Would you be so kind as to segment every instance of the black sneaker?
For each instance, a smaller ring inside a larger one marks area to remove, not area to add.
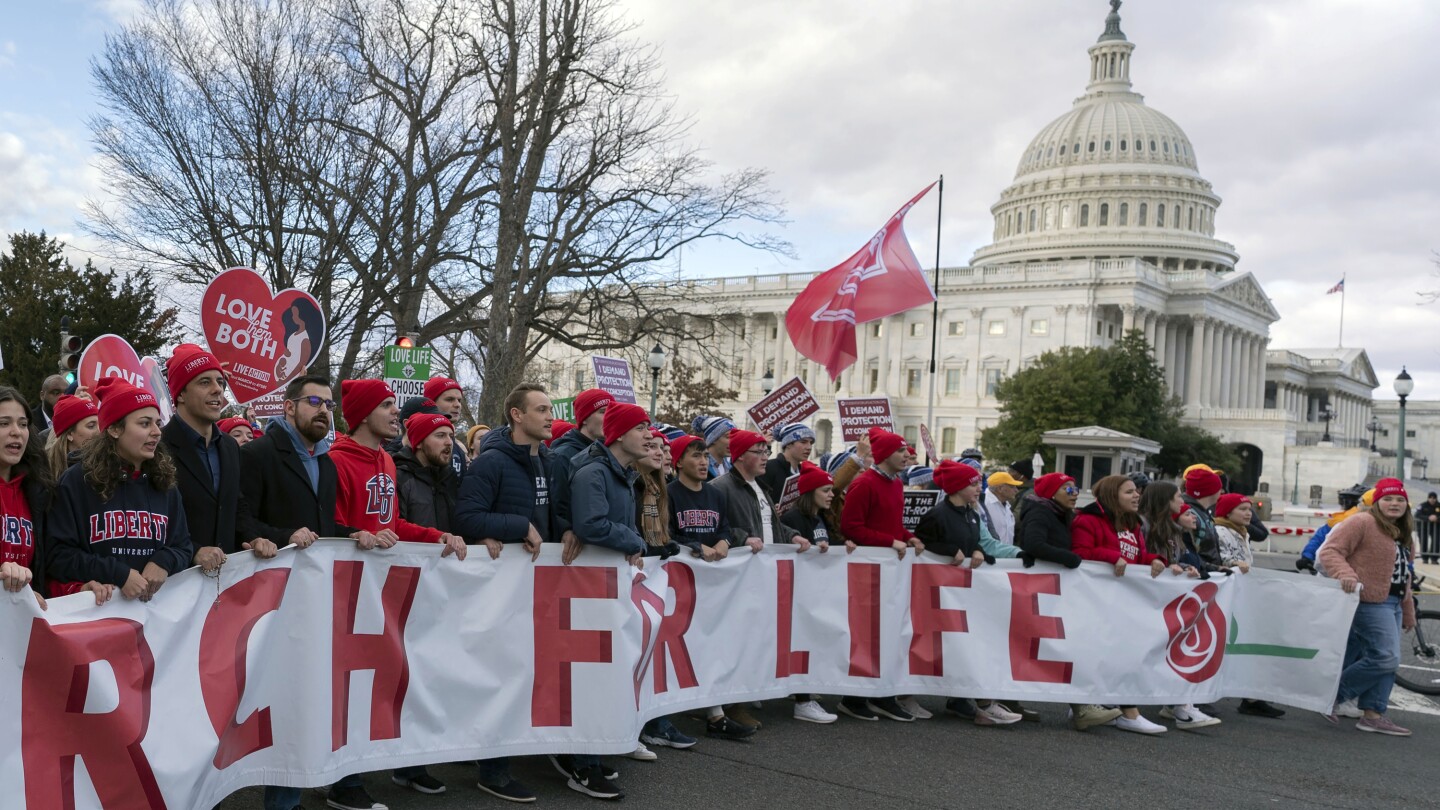
[[[391,779],[394,784],[403,787],[407,787],[421,793],[431,795],[444,793],[446,789],[445,784],[427,772],[423,772],[416,776],[407,778],[393,773]]]
[[[715,738],[736,741],[747,739],[755,734],[756,729],[739,723],[727,716],[722,716],[708,722],[706,732],[707,736]]]
[[[1040,715],[1038,711],[1024,707],[1017,701],[999,701],[1008,711],[1021,715],[1023,721],[1032,722],[1040,722]]]
[[[530,803],[536,801],[536,795],[517,780],[512,779],[503,785],[488,785],[482,782],[477,782],[477,787],[481,790],[504,800],[519,803]]]
[[[972,720],[975,718],[977,710],[976,704],[972,700],[965,698],[949,698],[946,702],[946,711],[963,719]]]
[[[598,766],[590,766],[582,769],[568,780],[567,784],[571,789],[594,798],[605,799],[618,799],[624,796],[623,792],[603,773],[603,769]]]
[[[1207,715],[1212,717],[1216,716],[1219,712],[1218,706],[1214,704],[1195,704],[1195,708]]]
[[[844,698],[838,706],[838,711],[855,719],[865,721],[878,721],[879,717],[869,708],[863,699],[853,698]]]
[[[1242,700],[1238,709],[1239,713],[1275,719],[1285,716],[1285,711],[1262,700]]]
[[[867,707],[873,712],[881,716],[900,722],[912,722],[915,717],[898,704],[894,697],[870,699],[867,703]]]
[[[567,779],[575,777],[577,770],[574,764],[573,755],[549,755],[549,759],[553,766]],[[618,779],[618,772],[614,769],[606,766],[601,762],[602,772],[605,778],[612,780]]]
[[[337,810],[388,810],[387,806],[375,801],[368,793],[363,786],[343,787],[336,786],[331,788],[328,794],[326,803],[328,807]]]

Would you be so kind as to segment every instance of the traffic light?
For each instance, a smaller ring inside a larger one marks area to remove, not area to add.
[[[414,341],[409,335],[401,335],[396,338],[394,345],[403,348],[412,348],[416,345]]]
[[[81,355],[84,345],[83,337],[69,333],[69,318],[62,318],[60,337],[60,351],[58,365],[58,369],[64,375],[67,385],[76,381]]]

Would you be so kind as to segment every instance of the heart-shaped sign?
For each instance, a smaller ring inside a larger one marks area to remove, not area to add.
[[[274,293],[264,278],[251,269],[238,267],[221,272],[208,285],[202,298],[202,326],[210,351],[218,358],[228,377],[232,397],[242,406],[276,390],[303,373],[319,354],[325,344],[326,327],[322,310],[314,297],[298,288]]]
[[[130,344],[122,337],[112,334],[106,334],[95,339],[83,351],[80,359],[78,379],[79,384],[92,391],[101,379],[108,377],[120,377],[136,387],[147,390],[155,396],[158,403],[162,421],[168,422],[173,414],[173,407],[161,365],[152,357],[140,358]]]

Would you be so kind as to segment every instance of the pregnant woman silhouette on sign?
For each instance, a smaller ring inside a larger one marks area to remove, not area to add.
[[[315,341],[307,321],[318,319],[319,313],[305,301],[297,300],[286,310],[282,320],[285,330],[285,337],[284,341],[285,353],[277,362],[275,369],[275,378],[277,382],[285,382],[305,368],[315,352]]]

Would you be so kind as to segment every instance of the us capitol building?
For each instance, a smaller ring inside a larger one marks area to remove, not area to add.
[[[1270,348],[1269,327],[1281,317],[1254,274],[1237,270],[1237,248],[1216,237],[1216,215],[1222,200],[1198,170],[1197,153],[1180,125],[1146,104],[1131,82],[1133,45],[1124,34],[1115,2],[1102,34],[1090,49],[1085,91],[1068,111],[1043,128],[1021,155],[1013,182],[993,206],[993,242],[975,252],[969,266],[940,269],[935,423],[930,427],[942,456],[976,445],[980,431],[998,421],[995,385],[1045,353],[1066,346],[1109,346],[1131,328],[1143,330],[1172,394],[1184,402],[1186,418],[1236,445],[1247,467],[1234,476],[1247,491],[1265,481],[1273,494],[1288,499],[1298,479],[1302,491],[1315,483],[1332,492],[1367,476],[1372,393],[1379,383],[1363,349]],[[731,335],[712,348],[731,361],[716,369],[717,383],[740,391],[740,399],[723,407],[740,425],[746,424],[745,410],[772,385],[798,375],[809,384],[824,409],[813,419],[819,452],[840,445],[835,398],[890,395],[898,429],[914,444],[926,413],[931,314],[928,306],[857,327],[858,361],[832,385],[823,369],[798,354],[786,336],[785,311],[815,273],[683,280],[672,289],[693,311],[727,313]],[[561,395],[589,375],[589,358],[552,344],[540,360],[549,360]],[[641,401],[647,404],[650,376],[641,353],[631,357]],[[1331,442],[1322,442],[1327,407]]]

